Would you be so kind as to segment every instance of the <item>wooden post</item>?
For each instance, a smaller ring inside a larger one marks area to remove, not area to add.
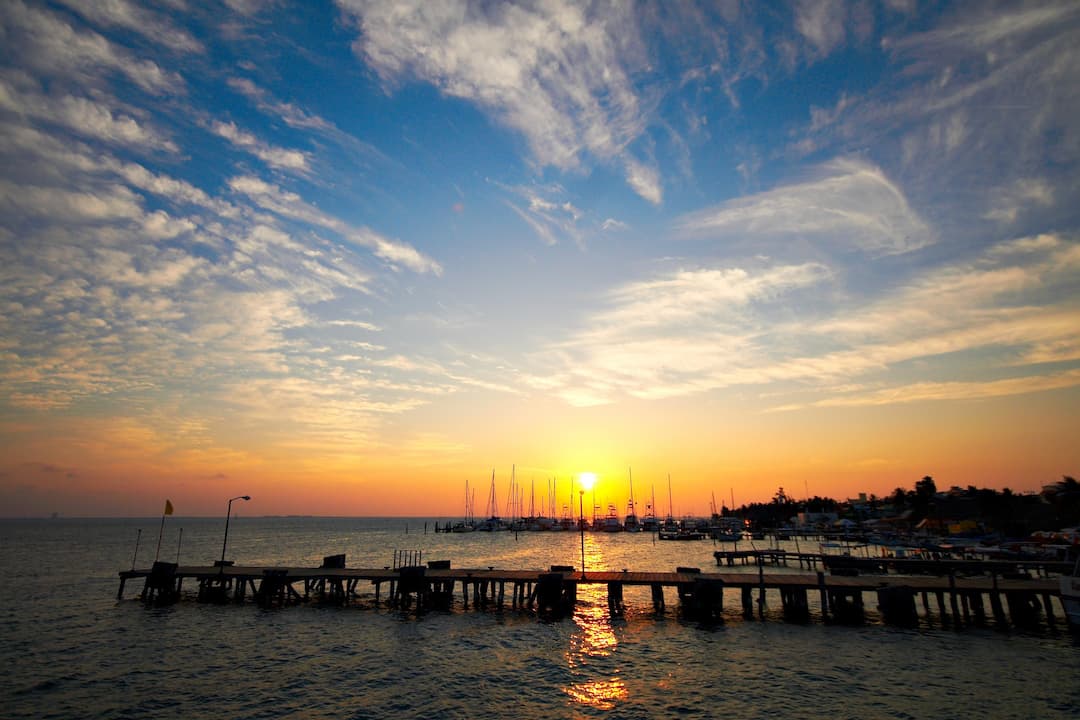
[[[623,601],[623,584],[620,582],[610,582],[607,587],[608,591],[608,598],[609,612],[612,617],[623,617],[625,608]]]
[[[950,618],[945,604],[943,591],[939,590],[935,592],[939,614],[941,618],[941,622],[943,627],[949,626]]]
[[[822,614],[824,622],[828,622],[829,618],[829,608],[828,595],[826,587],[825,576],[823,571],[817,571],[817,577]]]
[[[1048,625],[1052,627],[1056,626],[1056,622],[1053,611],[1049,593],[1042,593],[1041,597]]]
[[[956,588],[955,575],[952,573],[949,574],[949,583],[950,605],[955,623],[958,628],[961,626],[962,622],[958,602]]]
[[[1000,592],[998,591],[997,572],[992,572],[993,589],[990,595],[991,608],[996,622],[999,628],[1004,628],[1008,626],[1008,622],[1001,602]]]
[[[759,618],[764,619],[766,600],[766,591],[764,577],[764,567],[761,557],[758,561],[759,573],[759,585],[758,610]]]

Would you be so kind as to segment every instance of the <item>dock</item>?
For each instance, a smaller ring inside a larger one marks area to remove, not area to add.
[[[145,603],[168,604],[181,600],[184,582],[194,583],[199,602],[226,603],[254,602],[266,608],[313,602],[347,605],[373,593],[375,605],[410,611],[454,610],[459,596],[462,609],[514,609],[554,618],[572,615],[579,586],[605,586],[611,617],[625,615],[624,587],[648,587],[653,613],[665,613],[667,591],[674,591],[680,615],[706,622],[721,622],[726,596],[736,600],[744,620],[765,619],[771,596],[786,621],[859,624],[865,621],[864,594],[874,593],[882,622],[909,627],[932,621],[944,627],[988,626],[1011,627],[1056,626],[1061,602],[1057,579],[991,575],[887,575],[766,572],[764,562],[758,564],[758,572],[702,572],[699,568],[681,567],[671,572],[591,571],[583,573],[569,566],[553,566],[547,571],[486,568],[452,569],[450,561],[432,561],[427,564],[364,569],[345,567],[344,556],[328,556],[321,567],[258,567],[216,563],[212,566],[182,566],[157,561],[152,568],[120,571],[117,600],[122,600],[128,581],[144,581],[140,596]],[[814,592],[819,599],[812,617],[809,599]]]
[[[981,574],[1018,575],[1033,574],[1038,577],[1048,577],[1069,573],[1074,563],[1040,558],[1022,558],[987,560],[946,557],[906,557],[827,553],[793,552],[782,549],[749,549],[745,550],[717,550],[713,554],[718,567],[745,565],[797,566],[801,569],[814,570],[821,568],[838,574],[847,573],[926,575],[946,576],[951,574],[966,575]]]

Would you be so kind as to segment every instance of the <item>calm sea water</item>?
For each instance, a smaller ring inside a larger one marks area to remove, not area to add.
[[[117,603],[117,570],[131,568],[138,529],[143,531],[136,564],[149,566],[156,551],[159,520],[0,520],[0,564],[7,580],[0,602],[0,716],[7,718],[588,718],[777,718],[1074,718],[1080,715],[1080,640],[1068,631],[945,630],[930,622],[915,630],[890,629],[871,618],[861,627],[783,624],[775,607],[765,622],[742,620],[736,596],[728,596],[725,623],[709,628],[679,618],[671,595],[665,616],[653,617],[648,593],[627,592],[628,617],[611,620],[603,591],[582,590],[574,617],[551,623],[514,610],[433,612],[418,618],[374,606],[372,596],[344,608],[310,605],[268,610],[248,605],[206,606],[188,600],[167,608],[147,608],[137,601],[139,583]],[[395,549],[423,551],[425,560],[450,559],[455,567],[545,568],[552,564],[580,565],[580,539],[576,533],[425,534],[423,519],[236,518],[230,526],[228,557],[244,564],[318,565],[324,555],[344,552],[350,567],[390,566]],[[585,535],[589,569],[671,570],[679,564],[714,569],[713,542],[656,543],[647,535]],[[159,556],[180,563],[207,564],[221,555],[222,521],[171,517],[167,522]]]

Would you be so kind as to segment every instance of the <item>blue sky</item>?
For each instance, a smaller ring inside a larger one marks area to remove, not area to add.
[[[1073,2],[509,3],[435,2],[8,2],[0,8],[0,405],[8,461],[0,471],[6,497],[47,493],[52,475],[118,502],[105,477],[188,472],[220,479],[301,456],[303,473],[359,473],[374,454],[399,467],[455,469],[517,461],[548,472],[573,439],[552,429],[552,415],[604,448],[595,426],[610,423],[631,447],[654,432],[653,419],[629,428],[626,417],[667,417],[673,425],[753,422],[764,445],[844,416],[846,424],[912,440],[921,431],[912,409],[984,428],[954,454],[972,458],[997,445],[1002,455],[952,470],[966,484],[996,462],[1013,474],[990,480],[1035,487],[1077,467],[1075,411],[1080,381],[1080,171],[1080,6]],[[850,435],[831,454],[894,479],[921,475],[892,449],[852,447]],[[771,468],[763,454],[686,469],[763,476],[793,467]],[[1047,443],[1001,444],[1018,413],[1038,418]],[[660,469],[660,450],[703,457],[713,442],[688,431],[686,448],[673,440],[637,461]],[[513,442],[513,434],[546,438],[534,447]]]

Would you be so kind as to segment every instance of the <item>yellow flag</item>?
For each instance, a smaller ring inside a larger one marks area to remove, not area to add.
[[[173,507],[170,500],[167,499],[165,503],[164,515],[173,515]]]

